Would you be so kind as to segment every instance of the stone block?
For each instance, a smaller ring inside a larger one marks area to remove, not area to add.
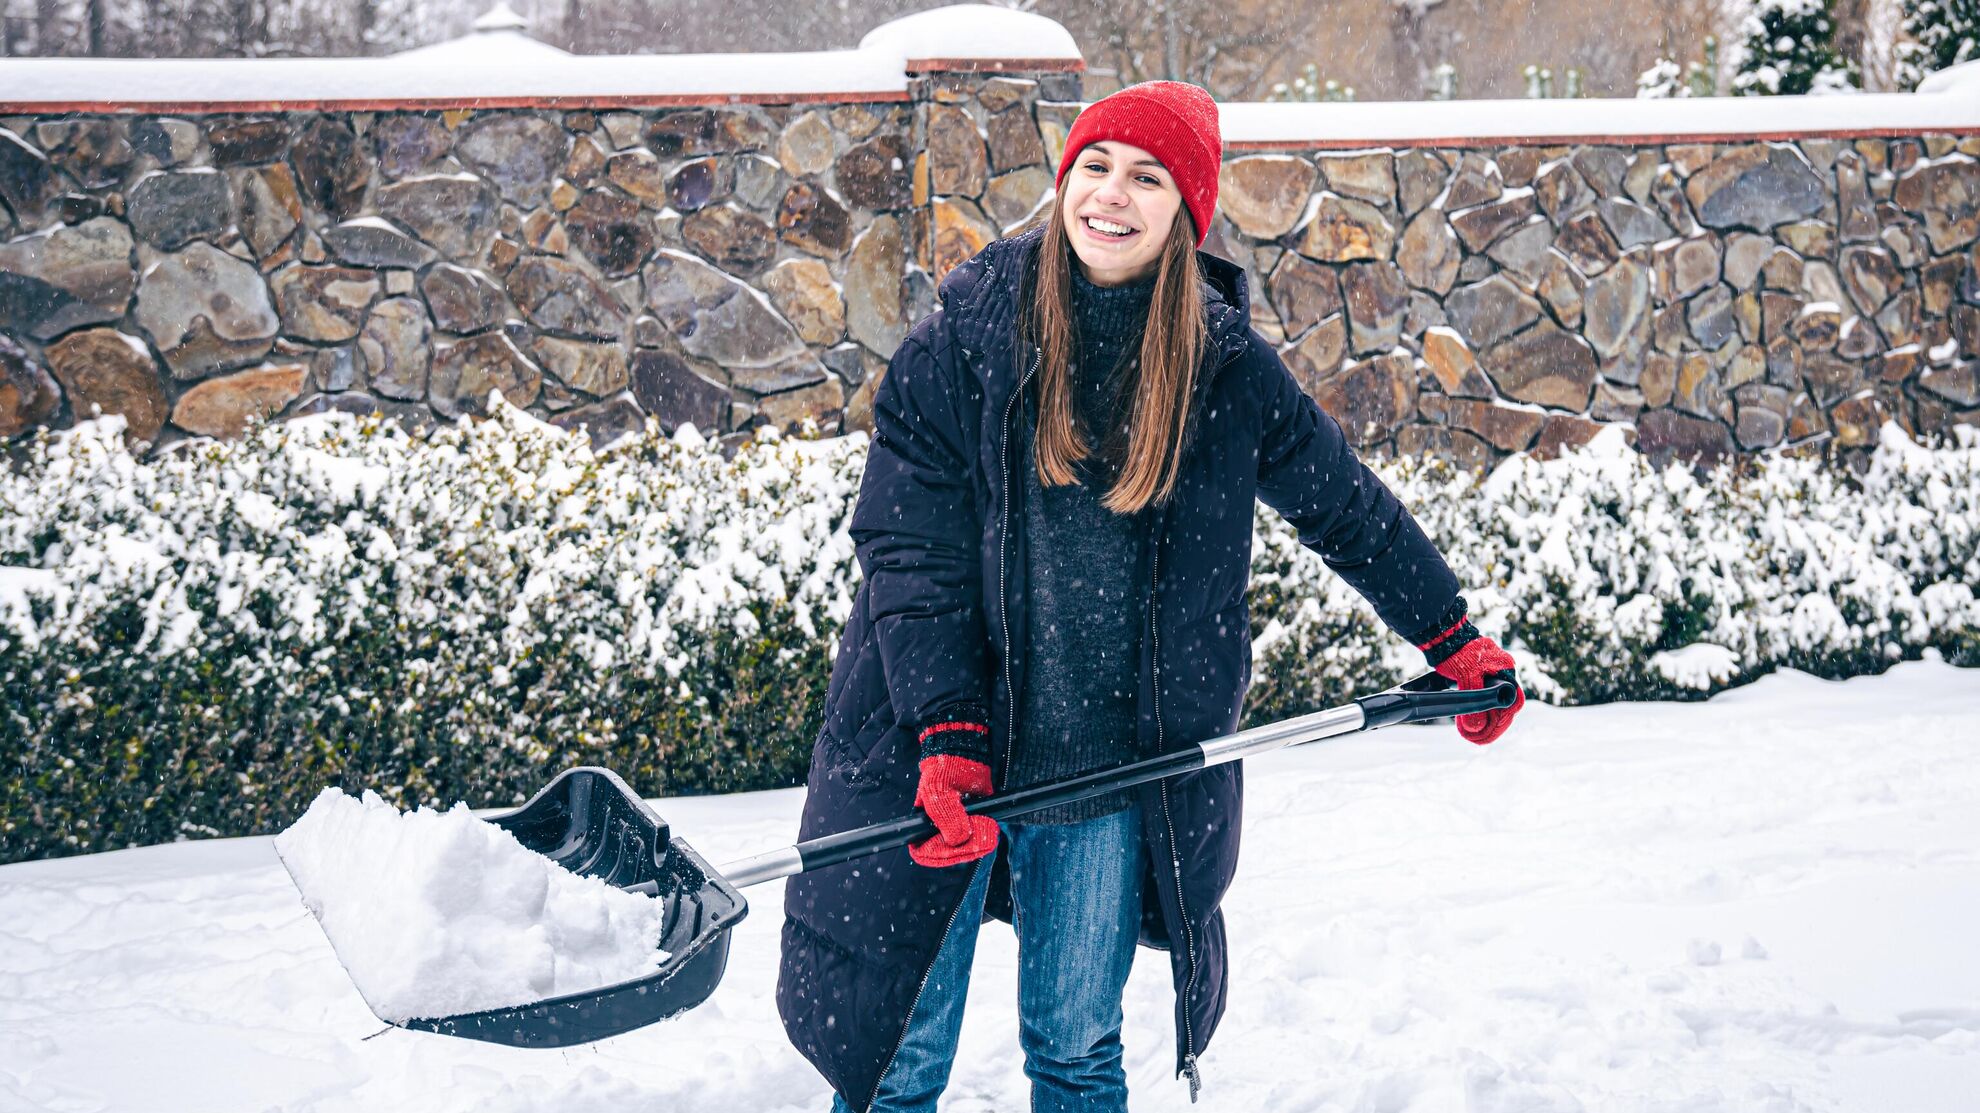
[[[531,341],[535,362],[558,382],[585,395],[601,398],[625,389],[629,382],[629,365],[626,350],[617,343],[571,340],[548,336],[535,336]]]
[[[853,242],[853,215],[827,192],[800,181],[790,187],[779,204],[776,216],[779,238],[810,254],[831,258],[843,256]]]
[[[47,370],[33,360],[27,351],[4,334],[0,334],[0,440],[6,440],[49,423],[58,411],[62,400],[61,388]]]
[[[1794,148],[1767,144],[1749,144],[1730,148],[1687,179],[1684,191],[1701,224],[1715,229],[1745,228],[1760,233],[1777,225],[1815,215],[1821,211],[1828,196],[1823,181]]]
[[[1414,215],[1436,198],[1442,191],[1450,176],[1450,168],[1434,151],[1422,148],[1413,148],[1395,156],[1395,169],[1398,185],[1398,199],[1401,211],[1406,216]]]
[[[1512,399],[1579,413],[1586,410],[1597,376],[1594,352],[1583,339],[1544,321],[1481,352],[1480,365],[1501,393]]]
[[[1980,166],[1968,158],[1920,165],[1899,176],[1892,193],[1892,199],[1897,206],[1921,218],[1933,253],[1944,253],[1962,247],[1980,237]]]
[[[662,249],[643,271],[646,303],[688,354],[723,367],[772,365],[793,357],[805,348],[792,326],[760,297],[732,277],[684,253]],[[661,412],[642,400],[649,412]]]
[[[1454,398],[1491,398],[1491,383],[1479,369],[1479,363],[1454,329],[1428,329],[1424,335],[1424,361],[1445,393]]]
[[[1327,192],[1321,194],[1310,219],[1299,232],[1297,250],[1308,258],[1321,262],[1347,262],[1365,259],[1387,259],[1392,256],[1396,237],[1393,227],[1379,209],[1365,202]]]
[[[338,118],[328,115],[313,115],[296,131],[289,156],[304,203],[333,220],[343,220],[358,214],[361,210],[371,174],[371,162],[351,128]]]
[[[761,283],[776,309],[794,326],[802,339],[808,344],[824,346],[838,343],[845,331],[845,309],[842,297],[829,269],[820,261],[793,259],[778,264],[765,274]],[[847,381],[858,382],[860,376],[852,375]]]
[[[1659,467],[1681,460],[1709,467],[1724,460],[1735,452],[1731,431],[1720,422],[1659,409],[1642,413],[1637,422],[1637,448]]]
[[[358,335],[367,309],[379,296],[383,287],[377,272],[360,268],[296,265],[277,271],[270,283],[279,307],[283,334],[310,341],[331,343],[349,340]]]
[[[753,273],[776,256],[778,238],[774,229],[759,217],[729,202],[697,211],[683,221],[680,230],[682,239],[703,256],[722,269],[746,274]]]
[[[987,132],[991,173],[1001,174],[1025,166],[1044,164],[1046,157],[1043,142],[1038,128],[1028,111],[1020,107],[991,114],[987,123]]]
[[[1324,410],[1335,417],[1351,441],[1363,447],[1392,438],[1398,428],[1415,419],[1417,395],[1416,374],[1411,357],[1397,354],[1380,356],[1351,365],[1321,383],[1314,397]]]
[[[425,397],[432,356],[432,331],[425,308],[417,299],[398,296],[382,302],[373,308],[365,322],[357,343],[369,375],[372,391],[395,399],[417,402]],[[348,383],[330,389],[348,389]]]
[[[1325,317],[1339,312],[1343,307],[1336,268],[1315,264],[1292,252],[1286,252],[1267,280],[1271,303],[1276,310],[1288,338],[1296,339]]]
[[[70,412],[79,421],[101,415],[118,414],[125,418],[128,443],[155,443],[169,413],[169,404],[162,389],[155,360],[140,340],[105,326],[70,333],[45,348],[48,368],[67,396]]]
[[[417,175],[434,169],[451,151],[455,134],[434,116],[417,113],[386,113],[378,118],[368,132],[380,172],[387,178],[394,179]]]
[[[493,184],[503,199],[527,208],[547,203],[551,186],[566,161],[572,137],[558,125],[530,114],[502,112],[478,117],[460,131],[454,151],[461,160]]]
[[[269,352],[280,323],[267,287],[253,266],[204,242],[194,243],[178,253],[167,255],[144,272],[138,287],[136,321],[154,341],[176,378],[191,379],[256,361]]]
[[[1327,188],[1342,195],[1382,206],[1394,205],[1397,194],[1397,185],[1394,170],[1394,157],[1387,150],[1352,154],[1320,154],[1316,160]]]
[[[1452,214],[1450,224],[1471,252],[1481,253],[1507,231],[1525,224],[1537,213],[1537,206],[1532,193],[1523,193]]]
[[[415,177],[381,187],[375,195],[380,213],[411,230],[418,237],[452,259],[467,260],[484,252],[497,229],[500,209],[499,197],[492,184],[470,175]]]
[[[785,171],[794,177],[815,176],[830,168],[836,149],[836,141],[830,127],[818,111],[807,111],[786,125],[779,139],[778,157]]]
[[[176,250],[191,241],[216,238],[234,224],[227,177],[209,170],[155,173],[142,179],[129,193],[127,217],[138,238],[167,251]]]
[[[839,190],[850,204],[859,208],[887,210],[905,208],[910,201],[911,188],[908,151],[899,135],[883,134],[851,147],[836,160],[834,170]]]
[[[930,187],[935,194],[979,197],[987,186],[989,167],[984,141],[968,111],[964,108],[932,103],[927,110],[927,153],[929,161]]]
[[[1297,157],[1281,155],[1261,155],[1235,158],[1224,163],[1221,169],[1218,198],[1220,211],[1231,219],[1245,235],[1258,239],[1275,239],[1291,231],[1307,205],[1317,174],[1312,164]]]
[[[195,434],[219,438],[239,437],[253,421],[271,418],[301,396],[308,371],[300,362],[258,367],[206,380],[187,390],[172,408],[171,421],[175,426]]]
[[[535,326],[546,331],[579,338],[610,339],[618,337],[624,329],[624,310],[613,293],[575,263],[551,256],[530,256],[522,259],[507,273],[505,286],[511,298]]]
[[[1455,289],[1445,299],[1445,309],[1452,323],[1475,350],[1483,349],[1539,320],[1542,314],[1539,303],[1501,275],[1494,275],[1484,281]]]
[[[435,412],[447,418],[486,413],[490,392],[498,389],[506,402],[522,408],[535,404],[543,383],[541,372],[502,331],[494,331],[470,337],[436,350],[432,361],[429,384],[431,405]]]

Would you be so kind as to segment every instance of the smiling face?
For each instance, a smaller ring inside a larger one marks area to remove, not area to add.
[[[1116,139],[1087,145],[1060,184],[1060,204],[1070,243],[1087,279],[1097,286],[1114,286],[1142,279],[1154,272],[1182,205],[1182,196],[1170,174],[1151,153]]]

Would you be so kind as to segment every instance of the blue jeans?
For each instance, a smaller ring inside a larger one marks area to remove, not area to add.
[[[1138,935],[1142,854],[1138,805],[1109,815],[1073,824],[1003,823],[998,853],[1009,855],[1014,919],[1019,955],[1019,1038],[1032,1088],[1032,1113],[1126,1110],[1126,1083],[1120,1034],[1123,1022],[1122,999]],[[991,873],[991,858],[979,860],[963,903],[940,948],[899,1049],[880,1082],[871,1113],[932,1113],[948,1079],[962,1021],[970,969]],[[852,1113],[842,1098],[834,1095],[833,1113]]]

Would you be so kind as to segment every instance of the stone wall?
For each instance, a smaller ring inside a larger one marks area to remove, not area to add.
[[[252,414],[378,409],[416,422],[477,411],[491,389],[553,421],[609,435],[650,414],[719,431],[813,416],[835,420],[927,300],[928,281],[903,283],[918,224],[909,218],[915,106],[881,102],[600,112],[523,110],[10,120],[0,135],[0,186],[14,238],[0,249],[0,325],[14,340],[0,352],[10,393],[0,392],[0,435],[71,420],[93,405],[125,413],[138,440],[231,432]]]
[[[1925,435],[1980,421],[1980,387],[1972,360],[1980,353],[1980,137],[1933,136],[1777,142],[1428,148],[1354,153],[1238,154],[1226,161],[1212,250],[1244,264],[1271,303],[1254,324],[1279,344],[1292,371],[1365,448],[1378,452],[1433,453],[1482,464],[1521,448],[1546,452],[1588,439],[1604,423],[1629,423],[1639,448],[1654,456],[1715,458],[1785,445],[1850,450],[1869,445],[1886,419]]]
[[[491,388],[553,422],[609,437],[651,415],[724,433],[815,418],[827,429],[863,424],[878,373],[949,267],[1036,212],[1081,96],[1079,75],[1003,66],[924,71],[899,99],[608,109],[525,108],[212,114],[0,116],[0,440],[102,411],[125,414],[136,441],[232,434],[253,416],[378,410],[412,423],[476,412]],[[1435,453],[1471,463],[1583,441],[1605,422],[1625,422],[1645,452],[1711,458],[1780,446],[1863,447],[1886,418],[1928,435],[1980,419],[1979,137],[1926,134],[1874,138],[1325,150],[1229,150],[1211,250],[1242,263],[1252,275],[1257,327],[1368,452]]]

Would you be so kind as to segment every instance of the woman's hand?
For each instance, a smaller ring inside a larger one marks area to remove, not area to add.
[[[1437,673],[1455,682],[1460,689],[1478,689],[1502,680],[1515,684],[1515,700],[1510,707],[1460,716],[1455,719],[1460,736],[1477,745],[1489,744],[1503,734],[1525,702],[1523,690],[1518,685],[1513,658],[1493,640],[1478,632],[1468,619],[1463,619],[1419,647]]]
[[[1502,680],[1515,684],[1515,698],[1512,706],[1456,717],[1459,734],[1468,741],[1480,745],[1488,744],[1500,737],[1509,727],[1513,718],[1524,705],[1524,692],[1518,686],[1514,662],[1509,654],[1489,638],[1481,635],[1435,668],[1438,673],[1456,682],[1460,689],[1478,689]]]
[[[910,857],[920,865],[938,868],[976,860],[992,852],[998,844],[998,826],[995,820],[983,815],[971,816],[964,809],[962,795],[987,796],[992,792],[991,771],[986,763],[953,754],[937,754],[921,758],[919,784],[914,802],[939,829],[936,835],[909,846]]]

